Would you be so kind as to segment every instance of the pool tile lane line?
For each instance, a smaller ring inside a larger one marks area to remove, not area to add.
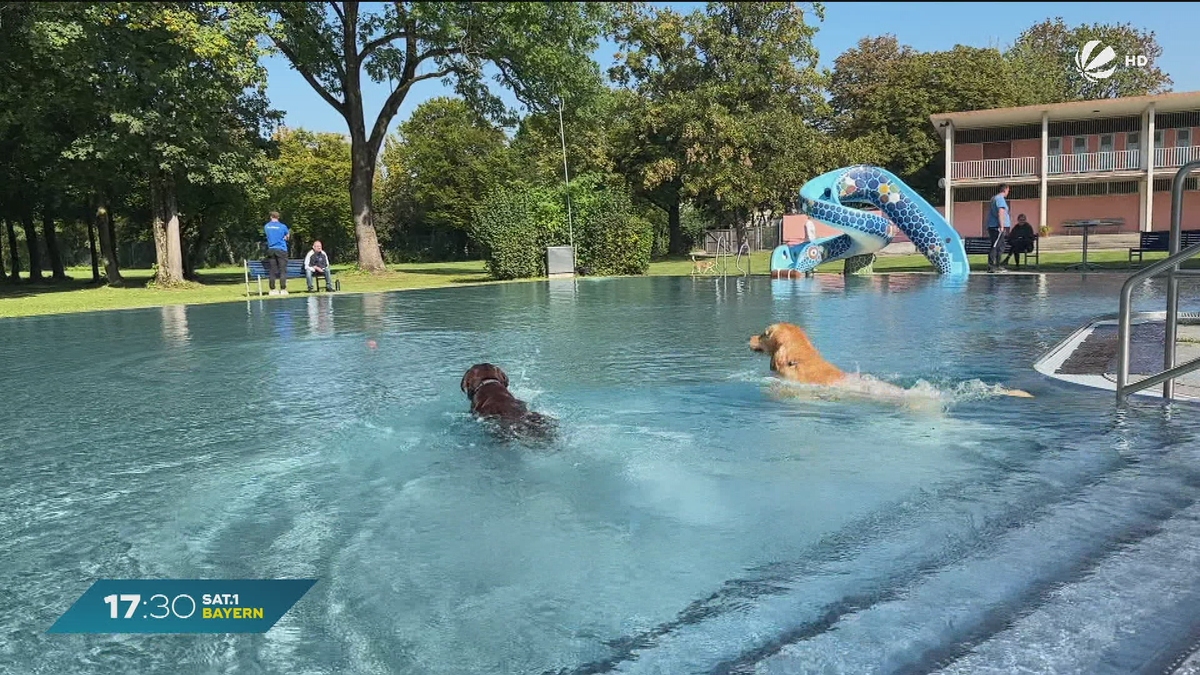
[[[682,663],[699,672],[736,673],[773,656],[790,644],[812,639],[834,629],[842,620],[880,604],[894,601],[913,585],[942,568],[964,560],[1006,532],[1026,526],[1055,505],[1079,496],[1125,466],[1114,454],[1098,460],[1093,451],[1079,448],[1061,454],[1050,450],[1033,462],[1031,473],[1045,480],[1032,487],[1020,467],[1010,466],[980,481],[933,488],[909,502],[881,512],[876,523],[862,523],[821,543],[808,559],[774,566],[769,576],[731,581],[725,588],[681,613],[679,618],[645,632],[609,642],[615,651],[611,658],[558,672],[562,675],[588,675],[611,672],[665,672],[680,668]],[[891,570],[881,579],[863,570]],[[823,588],[811,580],[817,577],[826,582]],[[932,521],[949,527],[927,527]]]

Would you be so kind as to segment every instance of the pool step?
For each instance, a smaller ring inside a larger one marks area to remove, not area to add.
[[[1035,370],[1051,378],[1087,387],[1115,392],[1118,357],[1118,326],[1116,316],[1107,316],[1093,320],[1050,349],[1034,363]],[[1130,363],[1130,381],[1135,382],[1162,370],[1164,361],[1163,348],[1165,328],[1165,311],[1134,314],[1131,326]],[[1181,363],[1200,356],[1200,312],[1180,312],[1175,361]],[[1200,403],[1200,373],[1194,372],[1176,379],[1176,400]],[[1151,387],[1133,395],[1161,399],[1161,387]]]

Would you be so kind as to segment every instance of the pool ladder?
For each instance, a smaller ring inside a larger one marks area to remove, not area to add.
[[[1200,276],[1200,270],[1181,270],[1181,263],[1200,254],[1200,244],[1180,250],[1184,182],[1188,174],[1200,168],[1200,161],[1193,161],[1181,167],[1173,179],[1171,189],[1171,225],[1168,257],[1136,272],[1127,279],[1121,290],[1118,328],[1118,367],[1116,392],[1118,405],[1124,403],[1129,395],[1161,383],[1163,387],[1163,399],[1174,399],[1175,378],[1200,369],[1200,357],[1179,365],[1175,363],[1179,314],[1179,278],[1185,276]],[[1167,288],[1164,343],[1164,369],[1135,383],[1129,382],[1131,340],[1132,290],[1137,283],[1164,272],[1167,278]]]

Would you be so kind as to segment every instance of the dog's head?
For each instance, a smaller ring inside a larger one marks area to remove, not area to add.
[[[771,358],[771,370],[776,372],[785,379],[807,382],[823,382],[841,375],[839,371],[824,360],[801,328],[791,323],[776,323],[767,327],[762,334],[754,336],[750,339],[749,345],[752,350],[767,353]]]
[[[509,382],[506,373],[499,367],[489,363],[482,363],[474,365],[466,371],[461,381],[460,388],[468,398],[473,398],[477,390],[485,384],[492,381],[498,382],[507,389]]]

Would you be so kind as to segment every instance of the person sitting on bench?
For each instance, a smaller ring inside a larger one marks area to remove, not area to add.
[[[1020,214],[1008,238],[1010,249],[1001,264],[1007,265],[1010,257],[1015,258],[1015,267],[1020,269],[1020,255],[1032,252],[1034,247],[1034,234],[1031,224],[1027,222],[1025,214]]]
[[[326,291],[330,291],[332,284],[328,255],[324,252],[322,243],[318,240],[313,242],[312,248],[305,257],[304,264],[308,292],[314,292],[314,274],[324,274]]]

